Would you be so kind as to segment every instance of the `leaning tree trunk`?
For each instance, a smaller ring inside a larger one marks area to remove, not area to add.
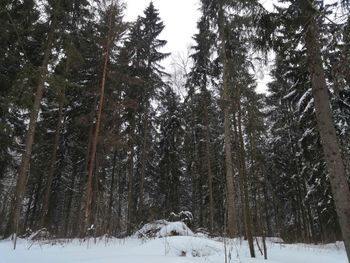
[[[27,180],[27,174],[28,170],[33,146],[37,120],[39,113],[42,96],[43,96],[45,81],[48,71],[48,65],[51,53],[51,48],[54,41],[54,33],[56,26],[57,22],[56,17],[53,17],[48,34],[47,43],[39,73],[37,88],[33,107],[30,114],[29,126],[28,131],[26,135],[25,146],[25,150],[22,156],[21,162],[18,174],[16,187],[14,200],[11,213],[10,220],[7,227],[6,236],[13,234],[15,235],[14,244],[14,249],[16,248],[16,244],[17,236],[19,225],[19,221],[21,210],[22,203],[24,196]]]
[[[111,10],[109,17],[108,25],[109,29],[108,31],[106,45],[105,50],[105,54],[103,66],[102,75],[99,98],[98,109],[96,117],[96,121],[94,134],[92,140],[91,150],[90,154],[88,170],[88,177],[86,185],[86,192],[84,222],[85,227],[90,227],[92,219],[91,214],[92,205],[93,189],[92,184],[95,165],[97,144],[100,130],[102,113],[104,98],[105,87],[107,74],[107,70],[112,41],[113,35],[112,20],[114,13],[115,8],[114,3],[112,3]]]
[[[311,81],[315,107],[316,117],[327,167],[335,205],[342,234],[348,258],[350,259],[350,192],[340,148],[336,133],[332,112],[330,105],[330,100],[324,72],[319,36],[319,29],[316,23],[315,18],[311,18],[307,28],[305,36],[308,60],[308,65],[311,76]]]

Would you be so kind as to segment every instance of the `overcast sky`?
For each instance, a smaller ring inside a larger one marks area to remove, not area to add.
[[[196,24],[200,14],[198,10],[199,4],[197,0],[153,0],[155,8],[159,10],[160,16],[165,25],[165,28],[160,37],[168,42],[164,50],[173,54],[186,51],[187,47],[190,45],[192,37],[196,32]],[[143,11],[149,4],[151,0],[126,0],[127,8],[125,14],[125,19],[128,21],[134,21],[138,15],[143,15]]]

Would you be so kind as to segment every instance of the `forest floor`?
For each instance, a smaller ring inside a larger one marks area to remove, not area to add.
[[[225,262],[225,246],[221,239],[209,239],[205,237],[177,236],[168,237],[144,240],[135,238],[119,239],[91,239],[83,241],[75,239],[71,240],[35,241],[21,239],[18,241],[16,250],[13,250],[13,243],[9,240],[0,241],[0,263],[120,263],[195,263],[200,262],[217,263],[221,263]],[[291,244],[273,243],[274,239],[267,241],[268,257],[265,261],[256,247],[257,259],[251,259],[249,255],[248,244],[240,239],[226,240],[227,262],[258,263],[347,263],[344,245],[340,242],[324,245]]]

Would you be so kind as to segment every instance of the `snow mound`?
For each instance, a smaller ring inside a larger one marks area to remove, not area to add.
[[[168,224],[168,221],[164,220],[158,220],[153,222],[145,224],[143,227],[134,234],[134,237],[139,238],[153,238],[157,236],[157,234],[162,227]]]
[[[191,236],[195,235],[193,233],[187,226],[184,222],[170,222],[166,225],[162,226],[158,233],[159,238],[160,237],[173,236]]]
[[[158,220],[151,223],[146,224],[139,230],[134,234],[134,237],[141,238],[154,238],[158,237],[175,236],[191,236],[195,235],[193,233],[187,226],[184,222],[169,222],[166,220]]]

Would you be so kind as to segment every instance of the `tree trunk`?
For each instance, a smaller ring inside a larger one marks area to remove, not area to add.
[[[198,154],[198,145],[196,137],[195,122],[194,109],[192,106],[191,111],[191,131],[193,138],[193,160],[191,157],[191,167],[192,193],[192,211],[194,218],[198,218],[197,211],[197,199],[198,193],[196,185],[197,185],[198,173],[198,165],[199,161]]]
[[[10,219],[7,228],[5,237],[15,233],[14,250],[16,247],[16,240],[18,231],[22,202],[24,197],[27,180],[27,174],[28,170],[33,146],[37,120],[39,113],[41,101],[43,95],[45,82],[48,71],[48,65],[51,53],[51,48],[54,41],[54,32],[56,27],[57,21],[55,16],[54,16],[50,26],[50,29],[48,33],[47,43],[39,73],[37,88],[33,107],[30,114],[29,126],[28,131],[26,135],[25,146],[25,150],[22,155],[21,162],[18,174],[14,199]]]
[[[138,213],[138,218],[141,222],[143,218],[144,208],[144,187],[145,175],[147,159],[147,150],[148,146],[147,142],[148,138],[148,108],[145,109],[144,121],[143,126],[144,124],[144,130],[143,147],[142,152],[141,169],[140,188],[140,197]]]
[[[75,164],[73,167],[73,171],[72,171],[70,184],[67,195],[68,195],[68,204],[65,206],[67,207],[65,216],[64,229],[64,236],[66,237],[71,236],[69,230],[71,214],[71,210],[72,206],[74,191],[75,187],[75,183],[76,171],[77,169]]]
[[[86,185],[87,173],[89,165],[89,158],[91,150],[92,144],[92,140],[94,132],[93,117],[94,119],[93,112],[90,117],[91,119],[91,124],[89,127],[89,132],[87,145],[87,149],[85,158],[84,169],[79,184],[79,194],[80,192],[79,201],[82,212],[84,209],[85,202],[84,193],[84,188]],[[84,224],[84,216],[83,212],[78,214],[77,219],[74,223],[75,228],[77,228],[79,235],[80,238],[83,238],[86,232]],[[92,105],[91,113],[95,110],[95,106],[97,102],[97,97]]]
[[[39,200],[40,192],[42,185],[42,177],[41,175],[38,179],[38,182],[36,183],[36,187],[33,202],[32,213],[31,220],[29,226],[31,229],[35,229],[37,226],[36,227],[36,222],[38,222],[37,214]]]
[[[127,215],[127,233],[130,234],[133,226],[132,220],[134,215],[133,212],[134,205],[133,198],[133,181],[134,161],[134,145],[132,144],[131,146],[129,160],[128,182],[128,205],[127,210],[128,208]]]
[[[347,179],[339,145],[337,138],[336,131],[330,106],[330,101],[325,76],[321,54],[321,49],[319,39],[319,30],[314,17],[312,18],[306,29],[306,38],[305,36],[308,59],[308,65],[311,76],[312,89],[316,113],[316,117],[321,139],[321,141],[328,170],[335,205],[343,237],[348,258],[350,261],[350,194],[349,185]]]
[[[117,184],[118,198],[117,197],[118,205],[117,214],[116,226],[114,229],[114,231],[118,231],[119,232],[121,228],[121,220],[122,202],[122,196],[124,192],[124,183],[122,186],[122,181],[124,181],[121,176],[124,174],[122,170],[122,165],[121,162],[118,168],[117,180]],[[120,152],[118,159],[121,160],[123,159],[122,155]]]
[[[250,252],[251,257],[255,257],[254,243],[252,233],[252,229],[250,209],[249,201],[248,188],[248,182],[245,163],[245,150],[243,138],[241,108],[240,100],[240,96],[237,96],[238,120],[238,129],[240,155],[240,179],[241,177],[240,183],[244,186],[242,187],[243,191],[243,208],[244,219],[246,234],[248,241]]]
[[[24,218],[24,224],[23,222],[24,229],[27,229],[28,228],[30,212],[33,200],[34,193],[35,189],[35,187],[34,185],[34,189],[30,189],[30,195],[26,210],[26,212]]]
[[[230,100],[229,89],[229,83],[228,62],[227,60],[225,42],[226,42],[224,28],[225,24],[224,19],[224,11],[222,5],[219,12],[219,37],[221,41],[221,49],[220,51],[223,68],[223,95],[222,95],[224,107],[224,135],[225,155],[226,177],[226,191],[227,213],[227,233],[229,237],[234,237],[236,234],[236,221],[234,205],[235,203],[234,189],[233,170],[232,157],[231,134],[230,113],[230,109],[228,104]]]
[[[212,181],[211,161],[210,156],[210,135],[208,115],[208,101],[206,98],[206,102],[204,106],[205,116],[205,124],[206,128],[205,132],[206,140],[206,153],[207,169],[208,181],[209,201],[209,231],[212,235],[213,231],[214,219],[214,211]]]
[[[107,218],[107,225],[106,229],[108,234],[111,234],[112,226],[111,222],[112,220],[112,216],[114,196],[113,193],[114,193],[115,181],[116,162],[117,156],[117,150],[114,150],[113,157],[113,163],[112,168],[111,181],[109,197],[108,211]]]
[[[85,227],[90,227],[92,218],[91,217],[92,202],[93,190],[92,186],[94,170],[95,167],[96,153],[98,138],[100,130],[102,110],[103,108],[104,96],[106,80],[108,63],[113,35],[112,20],[114,13],[115,7],[113,2],[111,6],[111,11],[109,15],[109,19],[108,23],[109,31],[108,29],[107,40],[105,50],[105,55],[104,59],[100,89],[99,101],[94,134],[92,141],[88,170],[88,177],[86,185],[85,215],[84,222]]]

